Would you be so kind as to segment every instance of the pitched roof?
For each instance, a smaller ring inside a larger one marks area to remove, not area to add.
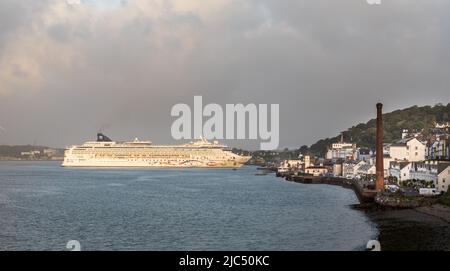
[[[442,173],[444,171],[450,166],[450,162],[445,162],[443,163],[438,163],[438,174]]]
[[[401,169],[405,168],[406,166],[410,164],[410,162],[399,162],[400,168]]]
[[[402,147],[406,146],[406,143],[401,142],[398,142],[390,144],[390,147]]]
[[[368,164],[364,165],[362,165],[359,169],[362,171],[367,171],[371,169],[373,166],[374,168],[374,165]]]

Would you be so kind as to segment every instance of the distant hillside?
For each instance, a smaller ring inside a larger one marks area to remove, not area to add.
[[[446,105],[438,104],[434,106],[422,106],[424,107],[415,106],[401,110],[397,110],[389,113],[383,114],[384,128],[384,142],[392,142],[401,139],[402,130],[407,129],[411,132],[417,132],[422,131],[425,135],[429,133],[430,129],[434,128],[435,123],[445,122],[450,121],[450,103]],[[355,142],[358,146],[370,148],[374,149],[376,138],[376,119],[374,118],[364,124],[364,123],[359,124],[350,128],[344,132],[344,140]],[[340,140],[340,135],[335,136],[337,137],[322,139],[309,147],[309,152],[315,155],[324,156],[329,145]]]

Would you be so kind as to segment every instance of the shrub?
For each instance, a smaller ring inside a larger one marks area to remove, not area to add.
[[[448,191],[439,198],[439,203],[443,204],[444,205],[450,206],[450,188]]]

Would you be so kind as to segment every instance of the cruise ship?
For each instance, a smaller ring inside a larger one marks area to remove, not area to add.
[[[64,159],[62,166],[67,167],[149,167],[172,168],[239,168],[248,161],[251,157],[238,155],[225,146],[220,144],[216,141],[210,142],[205,139],[180,145],[153,145],[151,141],[142,141],[135,139],[134,141],[124,142],[113,141],[105,135],[99,133],[97,136],[97,141],[88,141],[81,145],[76,145],[69,147],[65,150]]]

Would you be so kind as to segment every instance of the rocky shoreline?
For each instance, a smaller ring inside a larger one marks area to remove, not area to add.
[[[439,218],[448,223],[450,223],[450,207],[439,204],[433,204],[435,205],[424,207],[420,207],[415,209],[415,211]]]
[[[410,209],[380,209],[376,207],[368,208],[366,207],[362,209],[368,216],[370,220],[376,224],[379,231],[378,241],[380,242],[382,251],[430,251],[450,251],[450,207],[444,206],[436,203],[435,205]],[[356,207],[358,210],[362,207]]]
[[[276,175],[290,181],[307,184],[335,185],[354,190],[361,203],[353,206],[356,209],[365,212],[371,221],[376,224],[379,232],[378,241],[380,242],[382,250],[391,251],[414,251],[419,250],[450,251],[450,207],[439,204],[437,198],[413,197],[409,197],[387,193],[383,193],[368,194],[366,190],[357,182],[340,178],[331,178],[304,176],[297,176],[290,174],[278,174]]]

